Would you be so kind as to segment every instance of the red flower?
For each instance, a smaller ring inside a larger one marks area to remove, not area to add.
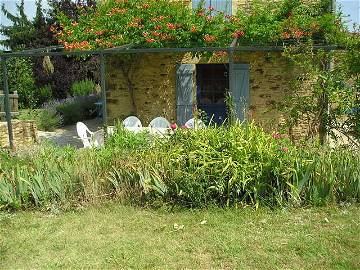
[[[238,30],[236,30],[232,35],[233,38],[239,38],[245,35],[244,31]]]
[[[294,34],[297,39],[298,39],[304,36],[304,32],[300,31],[295,31],[295,33]]]
[[[149,43],[154,43],[155,41],[155,39],[151,38],[146,39],[146,42]]]
[[[282,150],[282,151],[286,153],[290,150],[286,147],[284,147],[280,149]]]
[[[105,31],[99,30],[101,31],[97,31],[96,30],[95,35],[103,35]]]
[[[172,123],[170,126],[171,129],[173,130],[177,129],[177,124],[176,123]]]
[[[192,26],[190,31],[193,33],[197,32],[197,30],[196,26],[192,25],[194,26]]]
[[[149,33],[145,32],[144,32],[141,34],[145,37],[148,37],[149,35]]]
[[[176,28],[176,26],[175,25],[171,23],[167,23],[167,25],[168,29],[173,30],[177,29]]]
[[[151,35],[158,37],[162,34],[158,33],[160,32],[154,31],[150,33],[153,34]]]
[[[162,29],[162,26],[161,25],[157,25],[154,27],[157,31],[158,30]]]
[[[211,11],[215,10],[216,9],[212,6],[210,6],[207,8]]]
[[[282,38],[285,39],[290,39],[291,37],[290,33],[286,32],[283,32],[282,34]]]
[[[281,139],[281,134],[277,133],[275,133],[271,136],[275,139]]]
[[[148,4],[144,4],[141,6],[145,9],[149,8],[151,6]]]
[[[214,42],[216,39],[216,37],[212,35],[206,34],[203,39],[204,39],[205,42]]]

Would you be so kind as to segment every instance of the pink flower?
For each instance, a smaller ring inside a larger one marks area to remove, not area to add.
[[[275,133],[271,136],[275,139],[281,139],[281,134],[277,133]]]
[[[173,130],[177,129],[177,124],[176,123],[172,123],[170,126],[171,129]]]
[[[181,128],[184,129],[188,129],[189,127],[185,125],[182,125]]]
[[[286,147],[284,147],[280,149],[282,150],[282,151],[286,153],[290,150]]]

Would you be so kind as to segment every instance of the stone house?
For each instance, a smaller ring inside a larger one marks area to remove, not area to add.
[[[115,119],[123,119],[130,115],[137,115],[146,126],[153,117],[162,116],[181,125],[191,117],[195,108],[202,110],[217,123],[221,123],[227,116],[227,110],[225,102],[226,94],[229,89],[229,56],[221,53],[205,57],[187,53],[143,53],[135,57],[131,67],[125,67],[120,56],[114,55],[107,57],[107,78],[106,82],[107,94],[107,108],[108,122],[112,123]],[[275,129],[285,120],[275,106],[289,93],[290,83],[294,77],[292,69],[280,52],[253,51],[251,52],[235,51],[234,56],[233,74],[235,83],[232,95],[239,120],[249,119],[253,120],[267,129]],[[211,5],[230,14],[247,4],[247,1],[230,0],[231,6],[225,1],[206,0],[207,5]],[[195,6],[201,0],[196,0],[191,4]]]

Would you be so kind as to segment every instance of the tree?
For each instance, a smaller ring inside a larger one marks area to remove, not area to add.
[[[13,24],[9,26],[1,26],[0,32],[8,38],[0,43],[14,51],[29,49],[42,48],[50,46],[59,45],[57,39],[54,35],[51,29],[58,27],[57,16],[57,12],[61,12],[71,17],[76,18],[82,12],[87,9],[91,9],[96,5],[93,0],[84,1],[58,0],[51,0],[50,5],[51,9],[47,14],[42,8],[41,0],[36,0],[36,15],[32,20],[27,17],[24,11],[24,0],[17,6],[17,14],[13,14],[6,10],[4,5],[2,5],[2,11],[5,15]],[[32,57],[33,76],[37,87],[42,87],[46,85],[51,85],[54,98],[63,98],[67,96],[73,82],[89,78],[96,80],[98,79],[98,62],[95,56],[86,60],[70,57],[55,56],[50,59],[54,68],[54,72],[49,72],[43,67],[44,59],[41,57]],[[50,58],[46,58],[48,63]]]

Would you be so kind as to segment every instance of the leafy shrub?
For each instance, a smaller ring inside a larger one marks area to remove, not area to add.
[[[94,93],[95,87],[95,83],[91,80],[89,80],[85,79],[87,80],[83,80],[75,82],[74,82],[71,88],[71,94],[74,96],[87,96],[93,93]]]
[[[146,132],[136,133],[130,132],[123,128],[122,124],[117,124],[115,130],[116,128],[116,132],[108,139],[106,143],[106,147],[110,149],[116,149],[120,150],[133,151],[144,150],[150,146],[151,137],[149,136],[151,135]]]
[[[55,107],[57,112],[61,115],[64,125],[74,124],[75,123],[82,120],[89,119],[93,117],[96,110],[95,102],[97,101],[97,96],[90,96],[86,97],[78,97],[70,98],[58,101],[52,104],[47,105]]]
[[[9,91],[13,92],[17,91],[19,98],[19,108],[32,108],[36,107],[38,100],[38,96],[36,92],[36,88],[32,70],[33,66],[32,61],[28,58],[11,58],[7,60],[8,77],[8,81]],[[0,81],[3,82],[3,75],[0,71]]]
[[[59,148],[45,145],[33,151],[16,155],[0,151],[0,207],[16,208],[39,207],[47,207],[51,204],[58,204],[65,207],[84,202],[95,202],[103,198],[111,198],[115,196],[137,203],[169,203],[189,207],[202,207],[211,204],[222,206],[230,206],[239,204],[279,206],[320,205],[336,202],[360,202],[360,153],[356,150],[339,148],[333,149],[311,145],[300,148],[293,145],[279,134],[270,135],[251,124],[191,131],[179,129],[171,138],[158,140],[146,133],[134,134],[120,128],[103,149],[85,149],[78,151],[72,148]]]
[[[48,131],[53,131],[57,128],[61,126],[62,122],[62,120],[59,114],[58,114],[54,108],[48,107],[49,108],[41,109],[34,109],[24,110],[20,112],[19,119],[22,120],[34,120],[36,123],[37,127],[39,130]]]
[[[53,96],[52,93],[52,89],[50,85],[46,85],[37,89],[38,102],[36,102],[40,105],[51,100]]]

